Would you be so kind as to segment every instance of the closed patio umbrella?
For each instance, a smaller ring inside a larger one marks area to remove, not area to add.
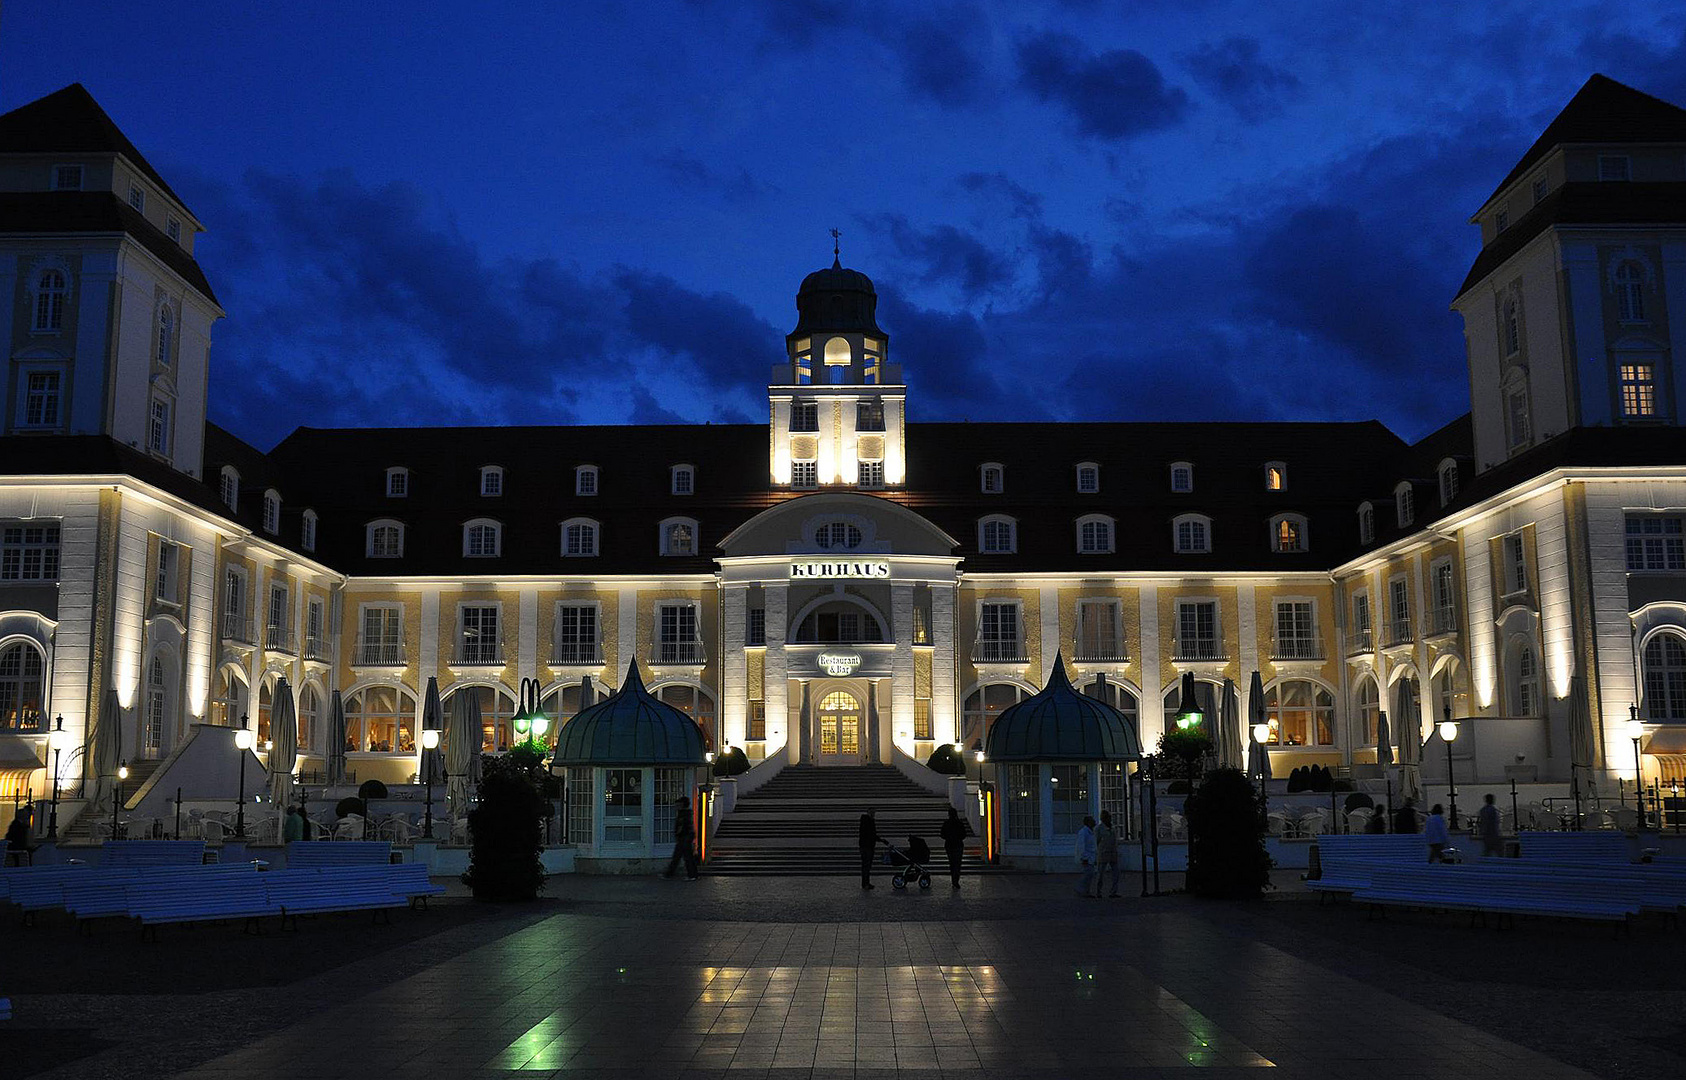
[[[1243,767],[1241,724],[1241,714],[1238,690],[1232,679],[1226,678],[1223,683],[1217,734],[1217,754],[1220,767],[1239,769]]]
[[[278,813],[285,815],[285,808],[290,805],[293,788],[293,769],[297,763],[298,737],[294,692],[285,677],[279,679],[275,688],[275,699],[271,719],[272,744],[268,757],[271,791]]]
[[[1569,719],[1572,790],[1576,800],[1577,828],[1580,811],[1580,800],[1583,796],[1582,783],[1590,777],[1594,762],[1594,737],[1589,698],[1589,690],[1585,676],[1578,673],[1571,677],[1570,694],[1570,715]]]
[[[1388,718],[1386,712],[1378,712],[1377,727],[1377,740],[1376,744],[1377,764],[1384,767],[1393,764],[1394,756]]]
[[[447,795],[452,814],[459,817],[467,811],[474,768],[478,762],[481,742],[480,719],[476,695],[467,688],[456,691],[445,734],[445,763],[448,774]]]
[[[121,709],[115,688],[111,688],[106,691],[94,730],[89,733],[90,748],[88,758],[95,783],[93,803],[99,804],[108,796],[116,798],[116,774],[121,760]]]
[[[336,689],[331,693],[326,753],[327,780],[329,785],[337,785],[345,783],[347,724],[340,690]]]
[[[1248,713],[1248,729],[1267,722],[1267,713],[1261,675],[1256,669],[1252,674],[1249,692]],[[1252,739],[1249,733],[1248,773],[1257,778],[1269,780],[1272,776],[1269,754],[1265,746]]]
[[[421,726],[422,730],[444,730],[444,718],[436,677],[430,676],[424,698]],[[443,762],[442,749],[429,750],[423,749],[421,753],[419,781],[436,783],[443,779],[442,772]]]
[[[1422,724],[1416,696],[1408,692],[1401,692],[1399,714],[1399,759],[1402,796],[1422,802],[1424,797],[1421,781],[1422,743]]]

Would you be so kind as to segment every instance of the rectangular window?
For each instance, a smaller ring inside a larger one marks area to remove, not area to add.
[[[1502,209],[1496,212],[1494,219],[1495,228],[1496,232],[1504,232],[1508,227],[1509,223],[1507,211]]]
[[[749,608],[746,614],[746,645],[759,646],[766,644],[765,621],[765,608]]]
[[[1658,414],[1654,364],[1624,364],[1619,366],[1620,388],[1620,397],[1623,416],[1631,418],[1654,418]]]
[[[169,239],[175,242],[180,242],[181,232],[181,226],[180,221],[172,217],[167,219],[165,231]]]
[[[0,528],[0,581],[56,581],[59,577],[60,551],[60,525],[56,523],[9,523]]]
[[[699,637],[697,607],[693,604],[661,604],[658,610],[658,661],[664,663],[697,663],[701,661],[701,646]]]
[[[1438,634],[1449,633],[1456,631],[1456,598],[1454,569],[1450,559],[1435,564],[1432,570],[1433,609],[1431,613],[1431,632]]]
[[[1033,764],[1009,764],[1006,769],[1006,831],[1008,840],[1041,841],[1040,813],[1042,793],[1040,779],[1040,766]]]
[[[223,612],[226,616],[238,617],[244,613],[244,580],[241,574],[233,570],[229,570],[225,577]]]
[[[1204,553],[1210,551],[1210,539],[1206,521],[1198,518],[1188,518],[1176,522],[1176,550],[1180,553]]]
[[[301,544],[306,551],[314,551],[316,546],[317,518],[311,513],[307,513],[302,517],[301,528]]]
[[[604,844],[640,844],[642,840],[643,792],[643,770],[639,768],[605,769],[604,818]]]
[[[1098,467],[1093,466],[1081,466],[1077,472],[1077,489],[1079,493],[1099,493]]]
[[[166,540],[160,540],[158,561],[155,578],[155,598],[161,601],[173,604],[177,602],[176,580],[179,549],[174,543]]]
[[[1549,183],[1546,178],[1543,177],[1533,180],[1532,187],[1533,202],[1537,204],[1545,198],[1549,191]]]
[[[1626,539],[1627,569],[1631,572],[1662,571],[1686,571],[1686,537],[1683,533],[1683,518],[1655,515],[1629,515],[1626,520]]]
[[[27,374],[23,417],[25,425],[31,427],[56,427],[60,423],[62,374],[56,371],[35,371]]]
[[[1631,177],[1630,160],[1628,156],[1622,155],[1599,155],[1598,160],[1598,181],[1629,181]]]
[[[1510,393],[1507,400],[1510,423],[1510,445],[1513,450],[1528,445],[1531,441],[1531,422],[1526,391],[1519,389]]]
[[[167,453],[169,443],[170,409],[169,403],[155,398],[151,403],[148,444],[151,451],[161,454]]]
[[[53,171],[53,190],[60,191],[80,191],[83,185],[84,167],[80,165],[56,165]]]
[[[596,803],[594,784],[595,768],[574,766],[567,769],[566,839],[568,843],[576,845],[589,845],[593,843],[594,812]]]
[[[598,474],[596,468],[581,468],[576,471],[576,494],[583,496],[595,496],[598,492]]]
[[[1109,553],[1113,550],[1112,525],[1110,521],[1089,520],[1081,523],[1079,533],[1079,549],[1081,553]]]
[[[1178,625],[1177,656],[1182,659],[1221,659],[1221,654],[1216,617],[1217,605],[1211,601],[1179,602],[1177,606]]]
[[[671,768],[658,768],[653,771],[654,793],[652,808],[653,842],[657,847],[669,847],[674,844],[678,808],[676,804],[680,796],[690,796],[687,770]],[[694,813],[694,809],[687,809],[687,814]]]
[[[317,599],[310,599],[307,606],[307,632],[306,636],[307,656],[316,659],[327,658],[327,646],[324,630],[324,610],[322,602]]]
[[[1408,623],[1410,618],[1410,609],[1408,595],[1408,583],[1406,577],[1400,576],[1389,580],[1390,620],[1395,623]]]
[[[689,495],[694,493],[694,472],[688,468],[673,469],[671,489],[674,495]]]
[[[1054,783],[1050,785],[1053,831],[1056,836],[1074,836],[1082,828],[1084,819],[1089,813],[1089,770],[1087,764],[1055,764],[1051,766]]]
[[[797,488],[807,489],[818,487],[817,461],[793,461],[791,465],[792,473],[792,487]]]
[[[269,602],[267,627],[272,635],[285,632],[290,622],[289,615],[288,592],[284,586],[272,586]]]
[[[136,210],[144,212],[146,199],[146,194],[144,190],[137,185],[130,185],[128,192],[128,204]]]
[[[932,645],[929,629],[930,619],[927,609],[916,604],[913,611],[913,645]]]
[[[1091,661],[1110,661],[1125,659],[1119,629],[1120,602],[1115,600],[1080,600],[1077,605],[1077,631],[1076,652],[1078,660]]]
[[[1322,653],[1321,644],[1318,637],[1313,603],[1306,601],[1282,601],[1275,604],[1276,628],[1276,659],[1320,659]]]
[[[859,486],[868,489],[883,488],[885,481],[884,465],[882,461],[860,461],[859,466]]]
[[[857,404],[857,412],[856,425],[857,431],[868,432],[885,432],[884,408],[881,402],[862,402]]]
[[[402,663],[401,608],[387,606],[365,607],[362,613],[363,634],[362,659],[363,663],[391,665]]]
[[[791,432],[807,433],[818,432],[819,428],[818,419],[818,407],[815,401],[793,403],[791,411]]]
[[[481,475],[481,495],[485,497],[492,497],[501,496],[503,473],[497,469],[485,469]]]
[[[595,605],[563,605],[558,608],[555,632],[555,649],[557,662],[567,664],[588,664],[597,662],[598,630],[598,611]]]
[[[747,738],[752,741],[764,741],[766,737],[766,711],[765,702],[760,700],[753,700],[748,703],[747,728]]]
[[[1354,630],[1368,630],[1371,626],[1371,617],[1367,593],[1361,592],[1352,595],[1353,626]]]
[[[913,738],[923,740],[929,740],[933,738],[932,712],[930,698],[915,698],[914,706]]]
[[[1184,493],[1193,491],[1192,476],[1192,467],[1184,465],[1172,466],[1171,473],[1171,489],[1174,492]]]
[[[977,651],[979,661],[1009,661],[1018,659],[1020,655],[1019,624],[1019,606],[1013,603],[983,603],[980,608],[980,618]]]
[[[1505,596],[1527,592],[1529,584],[1523,535],[1519,532],[1504,537],[1502,541],[1503,552],[1504,590]]]
[[[388,472],[387,495],[391,497],[407,497],[407,485],[408,475],[406,470],[399,469]]]
[[[499,609],[495,606],[469,606],[461,609],[461,625],[460,648],[461,662],[472,664],[492,664],[500,661],[501,643],[499,637]]]

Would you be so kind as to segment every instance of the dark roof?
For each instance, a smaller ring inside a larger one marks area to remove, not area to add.
[[[122,154],[185,210],[183,201],[111,119],[82,84],[75,83],[0,116],[0,153],[115,153]]]
[[[1488,203],[1558,145],[1580,143],[1686,143],[1686,110],[1595,72],[1576,93],[1488,198]]]
[[[1679,228],[1686,219],[1686,183],[1577,182],[1564,184],[1546,196],[1481,250],[1455,296],[1463,295],[1546,229],[1558,226],[1591,225],[1666,225]]]
[[[700,766],[708,761],[704,733],[697,723],[684,712],[657,699],[645,689],[634,658],[620,689],[605,700],[587,707],[561,725],[551,766],[583,765],[656,766]]]
[[[79,233],[127,233],[213,303],[218,302],[209,282],[193,257],[115,193],[104,191],[48,191],[44,192],[0,192],[0,234]]]
[[[985,760],[998,763],[1062,761],[1114,761],[1137,760],[1142,756],[1139,738],[1122,713],[1099,700],[1081,694],[1072,687],[1066,673],[1063,657],[1057,653],[1048,681],[1041,691],[1003,710],[988,728]]]
[[[866,332],[883,338],[884,333],[876,323],[876,294],[872,281],[864,274],[841,266],[835,258],[832,266],[809,274],[804,279],[797,294],[798,324],[788,337],[827,332]]]

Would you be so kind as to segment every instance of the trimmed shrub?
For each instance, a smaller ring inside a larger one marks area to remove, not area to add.
[[[543,889],[545,875],[541,860],[544,838],[544,820],[555,812],[547,791],[559,790],[559,782],[544,769],[542,749],[522,744],[501,757],[483,756],[483,775],[478,790],[478,806],[469,814],[473,843],[469,868],[464,878],[477,899],[499,901],[533,900]]]
[[[343,818],[349,814],[366,815],[366,807],[364,802],[360,797],[351,796],[342,799],[336,804],[334,812],[336,818]]]
[[[1184,802],[1191,840],[1189,852],[1188,889],[1197,895],[1227,899],[1257,899],[1270,885],[1269,872],[1274,864],[1266,849],[1267,820],[1255,786],[1239,769],[1219,769],[1208,773],[1198,789]]]
[[[366,801],[373,799],[384,799],[388,797],[388,791],[384,783],[377,779],[372,779],[363,782],[359,787],[358,793],[361,798]]]
[[[927,767],[939,773],[961,776],[965,775],[966,767],[963,753],[955,749],[955,745],[946,743],[937,747],[928,758],[926,763]]]
[[[1303,767],[1295,767],[1290,773],[1287,780],[1286,789],[1287,793],[1296,793],[1305,791],[1308,787],[1307,769]]]
[[[733,746],[716,754],[712,767],[713,775],[719,777],[735,776],[748,771],[750,764],[744,751],[739,747]]]
[[[1356,810],[1373,808],[1374,804],[1372,797],[1365,793],[1360,792],[1348,795],[1344,802],[1344,810],[1349,814]]]

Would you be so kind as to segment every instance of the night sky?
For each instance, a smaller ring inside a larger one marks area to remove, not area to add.
[[[1484,4],[1113,0],[938,5],[846,0],[751,0],[632,4],[129,3],[9,3],[0,22],[0,107],[9,108],[81,80],[206,224],[197,253],[229,315],[214,331],[211,417],[264,448],[296,426],[700,421],[765,422],[767,368],[781,359],[801,276],[831,262],[830,227],[843,230],[843,262],[875,279],[894,359],[905,365],[913,419],[1369,419],[1416,439],[1468,409],[1461,326],[1448,306],[1480,243],[1469,216],[1572,93],[1595,71],[1686,104],[1686,4],[1494,2]]]

